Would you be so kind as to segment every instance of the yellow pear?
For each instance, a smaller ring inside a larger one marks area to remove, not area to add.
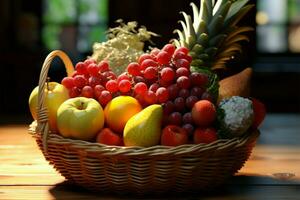
[[[154,104],[147,107],[141,111],[130,118],[127,122],[125,126],[123,134],[123,138],[125,146],[135,146],[148,147],[152,146],[157,145],[160,143],[161,131],[161,123],[163,114],[163,110],[162,106],[157,104]]]

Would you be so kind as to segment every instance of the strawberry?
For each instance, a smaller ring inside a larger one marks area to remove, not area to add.
[[[264,104],[262,102],[255,98],[251,97],[250,99],[251,99],[253,107],[254,115],[254,119],[252,125],[253,128],[258,128],[260,126],[264,119],[266,115],[266,108]]]

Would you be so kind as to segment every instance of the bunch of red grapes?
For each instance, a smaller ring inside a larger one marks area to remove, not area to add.
[[[125,72],[118,76],[110,70],[109,65],[106,61],[102,61],[98,64],[94,61],[90,59],[80,62],[76,64],[74,74],[70,77],[66,77],[62,80],[62,84],[69,89],[70,97],[82,96],[96,99],[104,107],[113,97],[121,95],[129,95],[134,97],[140,102],[143,107],[153,104],[158,103],[163,105],[164,113],[164,125],[171,124],[181,126],[186,129],[189,133],[193,133],[194,127],[192,120],[191,111],[193,106],[198,100],[205,99],[211,100],[210,94],[206,91],[208,83],[208,77],[205,73],[190,72],[190,64],[192,59],[187,48],[183,47],[176,48],[173,44],[167,44],[160,50],[155,48],[150,53],[146,53],[140,56],[137,62],[130,63]]]

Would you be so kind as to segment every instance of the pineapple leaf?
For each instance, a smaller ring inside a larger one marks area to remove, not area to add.
[[[226,45],[228,46],[234,44],[232,43],[237,43],[242,41],[246,41],[249,42],[249,40],[248,36],[244,35],[238,35],[235,37],[231,38],[231,39],[226,41]]]
[[[194,19],[193,26],[196,31],[197,30],[200,24],[200,20],[199,13],[200,11],[196,5],[192,2],[193,3],[190,3],[191,8],[192,6],[193,14],[193,21]]]
[[[213,58],[216,54],[218,50],[218,48],[214,47],[210,47],[206,49],[205,52],[206,53],[211,57],[209,58]]]
[[[225,19],[225,21],[229,20],[235,16],[249,1],[250,0],[238,0],[233,3],[232,4],[229,10],[229,14],[228,15]]]
[[[253,5],[246,5],[246,6],[242,8],[242,9],[237,12],[236,16],[234,16],[230,18],[226,21],[225,20],[224,27],[226,27],[235,26],[250,10],[255,6]]]
[[[199,37],[201,33],[207,33],[208,32],[207,27],[207,25],[205,21],[200,21],[200,23],[198,29],[196,30],[197,34],[198,32],[197,37]]]
[[[225,34],[220,34],[210,39],[209,44],[209,46],[214,46],[219,47],[223,42],[226,38],[228,36]]]
[[[228,35],[225,41],[225,42],[228,41],[242,33],[245,32],[253,31],[254,29],[251,27],[233,27],[228,33]]]
[[[185,12],[181,12],[181,14],[183,14],[186,24],[188,37],[189,36],[193,36],[192,37],[196,38],[195,28],[194,30],[193,25],[193,23],[191,19],[191,16],[187,15]],[[186,38],[188,38],[187,36],[186,34]]]
[[[209,12],[207,7],[206,0],[201,0],[201,4],[200,9],[199,18],[206,22],[209,22],[210,20]]]
[[[224,21],[224,17],[220,15],[218,16],[213,18],[211,22],[208,27],[208,32],[209,32],[211,37],[215,36],[220,30],[222,27]]]
[[[187,35],[186,35],[188,32],[186,24],[181,20],[177,22],[180,23],[183,29],[183,33],[186,39],[187,37]]]
[[[220,7],[216,12],[214,15],[215,16],[222,15],[225,19],[231,6],[232,5],[230,1],[226,1],[228,2],[223,3]]]
[[[188,46],[186,42],[184,34],[180,31],[180,30],[176,29],[175,28],[174,33],[177,33],[178,34],[181,45],[182,46],[187,47]]]
[[[174,39],[172,40],[174,44],[177,48],[181,46],[180,42],[176,39]]]

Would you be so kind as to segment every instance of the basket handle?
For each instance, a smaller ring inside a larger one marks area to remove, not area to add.
[[[69,77],[73,73],[74,69],[73,65],[69,57],[63,51],[59,50],[55,50],[51,52],[50,52],[44,61],[40,74],[39,81],[38,99],[37,118],[37,132],[40,132],[42,136],[43,148],[46,153],[47,151],[47,142],[49,131],[48,117],[48,113],[47,109],[45,105],[45,100],[46,96],[44,92],[48,75],[48,73],[51,63],[55,57],[59,57],[63,62],[66,69],[67,74]]]

